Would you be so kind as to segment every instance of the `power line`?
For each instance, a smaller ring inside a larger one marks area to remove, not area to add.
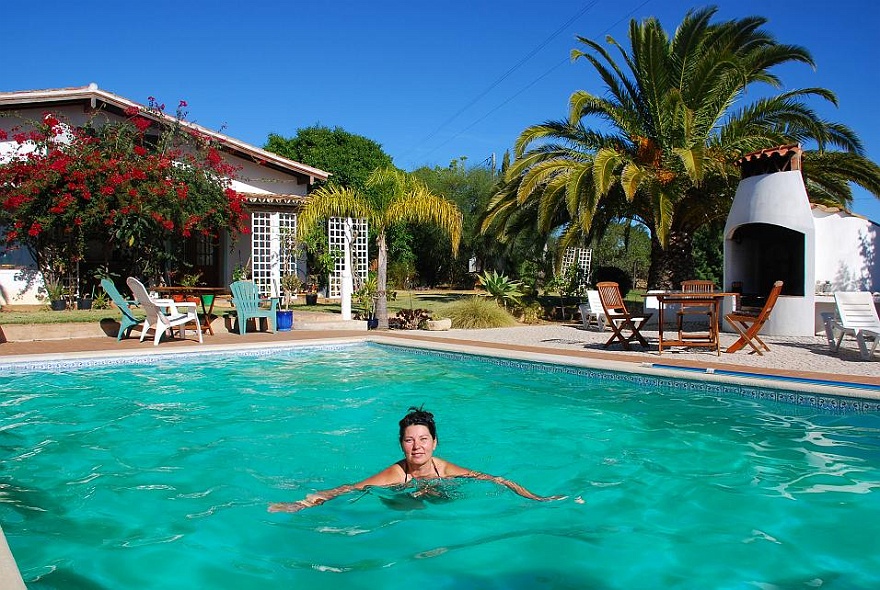
[[[464,112],[476,103],[494,89],[531,58],[550,43],[553,39],[565,31],[566,28],[597,4],[599,0],[593,0],[581,9],[558,28],[549,36],[516,63],[473,99],[467,103],[442,123],[419,142],[415,145],[423,145]],[[404,153],[404,158],[410,154],[415,148],[415,146]]]
[[[552,67],[543,74],[497,105],[482,116],[423,155],[423,157],[427,157],[475,126],[493,114],[555,71],[561,66],[569,63],[569,58],[565,58]],[[619,24],[629,18],[635,13],[651,2],[653,0],[644,0],[642,3],[634,8],[628,13],[606,28],[600,35],[605,35]],[[450,121],[468,107],[465,107],[425,139],[426,140],[433,136],[444,126]],[[564,24],[562,28],[569,24],[588,9],[596,3],[594,2]],[[476,99],[467,105],[470,106],[489,91],[487,90]],[[558,29],[554,36],[558,35],[560,30]],[[547,45],[545,41],[540,47]],[[496,84],[489,88],[493,89]],[[533,51],[529,57],[535,53]]]

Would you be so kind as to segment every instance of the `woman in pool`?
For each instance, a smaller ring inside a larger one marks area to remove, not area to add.
[[[445,478],[470,478],[491,481],[506,487],[523,497],[539,501],[560,500],[563,496],[540,497],[516,483],[506,479],[463,468],[433,455],[437,445],[437,437],[433,414],[420,408],[410,408],[407,414],[399,423],[399,439],[404,458],[376,474],[355,484],[348,484],[310,494],[305,499],[291,503],[276,503],[269,506],[269,512],[296,512],[303,509],[319,505],[327,501],[354,490],[362,490],[370,486],[386,487],[391,486],[404,486],[418,480],[441,480]],[[443,495],[435,486],[422,486],[412,494],[416,497]]]

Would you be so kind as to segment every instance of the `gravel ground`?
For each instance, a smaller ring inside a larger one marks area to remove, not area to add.
[[[636,343],[630,351],[624,351],[618,342],[606,349],[602,346],[612,334],[610,330],[603,333],[596,330],[587,330],[576,324],[553,324],[546,325],[474,330],[455,329],[443,332],[425,332],[425,335],[497,343],[564,349],[610,352],[627,357],[643,357],[646,361],[657,362],[667,359],[676,359],[754,367],[845,375],[880,377],[880,351],[870,360],[861,360],[855,338],[846,337],[838,353],[832,352],[825,337],[787,337],[761,336],[771,350],[762,356],[748,353],[748,346],[736,353],[728,354],[722,351],[736,340],[735,334],[721,334],[722,353],[720,357],[708,349],[665,349],[661,356],[657,348],[658,331],[643,330],[643,335],[649,340],[649,347],[646,351]]]

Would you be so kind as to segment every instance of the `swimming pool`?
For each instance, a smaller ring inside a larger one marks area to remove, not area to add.
[[[168,358],[57,370],[0,373],[0,442],[4,449],[0,520],[28,588],[153,588],[380,587],[430,584],[430,588],[837,587],[876,587],[880,581],[880,558],[875,551],[880,525],[880,418],[877,413],[849,413],[720,393],[711,387],[677,389],[661,381],[598,372],[367,345],[264,353]],[[486,482],[466,481],[450,487],[453,502],[386,505],[383,493],[353,494],[296,514],[267,514],[269,502],[296,500],[312,491],[363,478],[400,457],[396,423],[409,406],[424,404],[438,416],[439,455],[462,465],[515,479],[538,494],[568,494],[568,500],[536,504]]]

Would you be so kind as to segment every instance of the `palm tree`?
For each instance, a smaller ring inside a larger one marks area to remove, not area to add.
[[[820,119],[805,102],[812,97],[837,103],[831,91],[819,87],[794,90],[759,99],[734,109],[747,90],[760,82],[777,88],[782,84],[770,70],[786,63],[814,64],[805,48],[778,43],[760,27],[767,21],[757,16],[712,24],[716,7],[689,12],[670,39],[655,17],[629,24],[630,51],[609,38],[610,45],[621,53],[622,66],[598,42],[578,37],[585,50],[573,50],[573,59],[586,59],[599,74],[606,89],[602,96],[579,90],[571,96],[569,118],[528,127],[518,139],[508,181],[519,177],[515,202],[521,207],[533,201],[538,232],[563,231],[563,243],[587,239],[609,214],[644,224],[650,230],[652,242],[651,286],[670,287],[693,273],[692,236],[701,226],[726,217],[739,177],[736,161],[746,153],[783,144],[806,142],[816,147],[803,153],[804,177],[815,198],[845,206],[853,199],[849,182],[855,182],[880,196],[880,168],[865,157],[858,136],[846,126]],[[502,224],[513,211],[509,191],[500,193],[484,221],[484,229]],[[602,124],[599,129],[587,126],[591,118]]]
[[[462,231],[462,215],[454,203],[431,192],[425,185],[404,172],[391,167],[379,167],[371,173],[367,182],[367,190],[362,192],[346,187],[338,187],[332,184],[320,188],[310,195],[311,200],[298,216],[297,228],[299,236],[305,236],[322,220],[332,217],[367,218],[376,233],[378,252],[378,270],[377,283],[378,297],[376,309],[380,329],[388,329],[387,296],[387,255],[386,232],[395,223],[424,223],[436,225],[449,235],[454,255],[457,253]]]

